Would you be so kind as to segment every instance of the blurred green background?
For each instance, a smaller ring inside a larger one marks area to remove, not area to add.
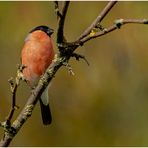
[[[145,25],[130,24],[124,26],[120,29],[99,38],[90,41],[76,51],[86,56],[91,66],[88,66],[84,61],[76,62],[74,59],[70,60],[75,76],[70,76],[64,67],[58,71],[50,89],[49,94],[51,98],[50,102],[53,118],[53,122],[49,127],[42,124],[39,105],[37,104],[32,116],[25,124],[13,140],[10,146],[148,146],[148,27]],[[11,101],[11,92],[7,81],[12,75],[14,78],[16,71],[16,66],[20,61],[20,53],[26,36],[31,29],[39,25],[48,25],[56,31],[57,26],[56,16],[54,12],[54,6],[53,2],[0,2],[0,91],[0,122],[4,120],[10,109]],[[69,41],[74,41],[95,18],[108,2],[71,2],[67,16],[65,27],[65,34]],[[148,2],[118,2],[109,13],[102,23],[104,27],[110,26],[116,19],[123,18],[147,18]],[[14,118],[18,115],[26,101],[30,91],[26,84],[22,83],[17,94],[17,104],[21,107],[16,112]],[[56,32],[53,36],[54,42],[56,42]],[[3,134],[2,127],[0,130],[0,138]],[[57,53],[56,43],[54,47]]]

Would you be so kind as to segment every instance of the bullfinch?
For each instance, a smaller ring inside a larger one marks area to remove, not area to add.
[[[25,40],[25,43],[22,49],[21,56],[21,62],[25,67],[23,71],[23,75],[25,79],[31,87],[35,87],[37,85],[39,78],[40,80],[41,75],[43,75],[48,66],[51,64],[55,54],[53,48],[53,42],[51,38],[52,32],[53,34],[53,29],[50,28],[46,26],[38,26],[31,30]],[[50,110],[49,106],[48,93],[48,86],[47,88],[39,99],[41,109],[41,113],[44,126],[45,125],[47,125],[51,123],[52,119]]]

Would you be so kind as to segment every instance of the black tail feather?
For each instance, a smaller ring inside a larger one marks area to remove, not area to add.
[[[39,99],[40,101],[41,112],[43,123],[44,125],[48,125],[51,124],[52,120],[52,117],[50,109],[49,104],[48,105],[44,105],[41,99]]]

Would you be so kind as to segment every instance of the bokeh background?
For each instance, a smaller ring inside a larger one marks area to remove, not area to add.
[[[13,140],[10,146],[148,146],[148,28],[146,25],[131,24],[123,26],[121,29],[101,37],[88,42],[76,51],[86,56],[91,66],[82,61],[78,62],[73,59],[69,61],[76,76],[70,76],[64,67],[59,70],[56,75],[49,92],[50,98],[50,104],[53,117],[53,122],[49,127],[42,124],[39,104],[37,104],[32,116],[25,124]],[[11,103],[11,93],[7,80],[11,77],[15,77],[17,64],[20,63],[20,53],[26,36],[33,27],[40,25],[48,25],[56,31],[53,37],[55,45],[55,50],[57,53],[56,42],[56,34],[57,22],[53,2],[21,2],[0,2],[0,90],[0,121],[4,121],[10,109]],[[65,35],[69,41],[74,41],[96,17],[108,2],[71,2],[66,20],[65,29]],[[121,18],[147,18],[148,2],[118,2],[106,17],[102,24],[105,27],[109,26],[114,23],[114,20]],[[30,91],[26,84],[22,82],[17,94],[17,104],[21,108],[15,112],[14,120],[19,113],[27,100]],[[3,129],[0,128],[0,136],[2,139]]]

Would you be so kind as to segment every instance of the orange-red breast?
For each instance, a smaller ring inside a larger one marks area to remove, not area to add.
[[[27,82],[32,86],[36,86],[39,79],[41,75],[43,75],[48,66],[51,64],[54,57],[53,42],[51,38],[53,31],[52,29],[46,26],[38,26],[29,32],[29,35],[26,37],[24,46],[23,47],[21,55],[21,61],[24,66],[26,66],[27,67],[23,70],[23,74]],[[46,89],[39,100],[40,100],[41,111],[42,115],[43,123],[44,124],[46,125],[51,123],[52,117],[51,119],[51,114],[49,106],[48,93],[48,89]]]

